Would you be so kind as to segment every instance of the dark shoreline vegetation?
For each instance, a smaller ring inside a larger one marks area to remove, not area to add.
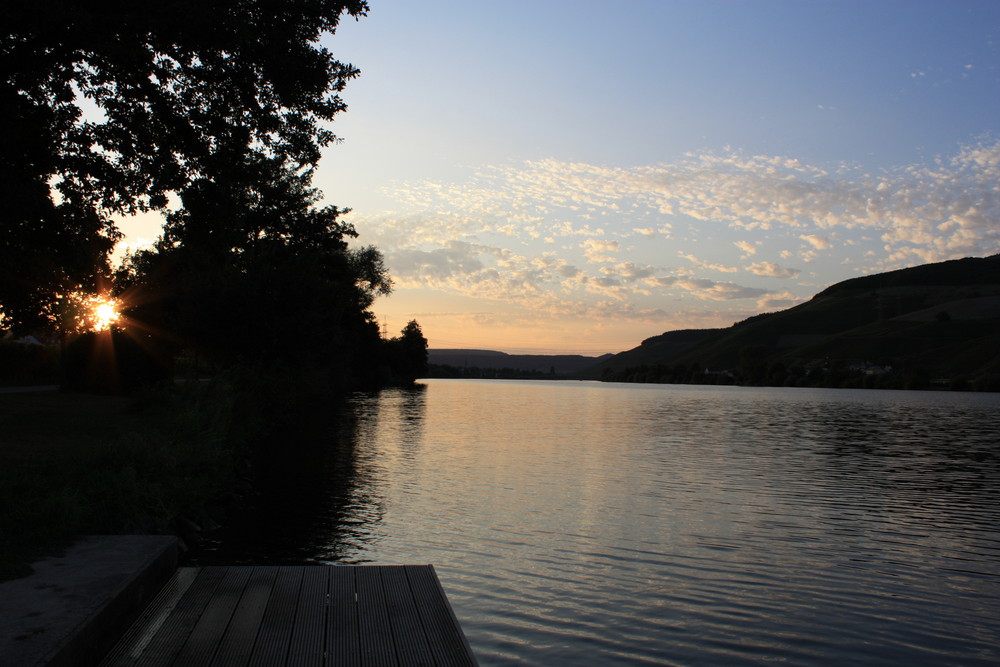
[[[237,368],[210,380],[183,382],[124,395],[45,391],[0,393],[0,430],[4,435],[0,461],[0,581],[30,574],[32,561],[57,554],[83,534],[174,534],[182,538],[185,549],[198,545],[204,535],[251,508],[279,470],[308,468],[314,449],[326,441],[316,436],[318,418],[322,417],[324,430],[340,419],[344,397],[310,384],[305,376],[275,369]]]
[[[204,521],[212,512],[219,517],[240,489],[242,439],[250,434],[236,425],[234,394],[229,386],[219,382],[190,384],[131,397],[53,392],[4,393],[0,402],[0,430],[5,434],[0,453],[0,533],[0,581],[29,574],[31,561],[57,553],[83,534],[182,533],[191,521]]]
[[[170,367],[187,371],[185,377],[170,375],[167,382],[138,384],[142,373],[131,373],[127,353],[114,364],[93,363],[96,340],[115,350],[112,331],[84,336],[80,348],[68,347],[61,357],[38,351],[45,346],[0,343],[14,361],[0,376],[0,386],[30,385],[51,380],[54,374],[63,380],[63,391],[16,391],[0,394],[0,507],[0,580],[30,574],[30,563],[40,557],[56,554],[81,534],[177,533],[190,546],[200,541],[202,531],[217,528],[230,514],[242,512],[276,467],[276,459],[306,461],[313,443],[297,441],[305,424],[312,424],[318,415],[337,416],[347,392],[393,385],[411,385],[426,367],[426,341],[413,321],[398,338],[380,341],[382,365],[376,374],[359,374],[346,386],[333,384],[323,371],[278,364],[248,364],[214,368],[211,377],[199,377],[189,355]],[[140,371],[148,369],[148,358],[136,357]],[[43,357],[50,366],[34,366]],[[25,374],[28,365],[37,375]]]
[[[369,9],[363,0],[303,0],[290,13],[287,3],[181,1],[169,4],[78,3],[53,10],[47,3],[12,5],[0,37],[0,71],[5,72],[0,114],[7,125],[0,151],[6,169],[0,187],[4,207],[0,243],[0,385],[59,384],[65,395],[3,395],[5,515],[0,547],[23,560],[82,532],[185,531],[199,513],[253,474],[268,448],[292,449],[275,436],[298,415],[338,400],[350,391],[410,383],[425,372],[427,343],[416,321],[410,321],[396,338],[385,339],[370,306],[393,287],[378,248],[353,244],[359,234],[312,183],[323,150],[338,141],[329,124],[347,108],[339,93],[361,72],[320,43],[335,33],[341,19],[361,19]],[[122,236],[115,219],[138,213],[160,213],[163,231],[152,246],[134,251],[115,269],[110,255]],[[119,315],[106,329],[111,302]]]
[[[750,381],[730,371],[711,371],[696,363],[689,367],[681,364],[672,366],[663,364],[633,366],[602,372],[598,381],[612,383],[666,384],[714,386],[782,387],[910,390],[1000,392],[1000,374],[976,376],[970,379],[963,378],[933,377],[923,368],[907,372],[872,372],[843,364],[838,368],[807,369],[801,366],[786,367],[780,362],[756,366],[755,379]],[[544,380],[578,381],[590,378],[507,367],[491,368],[430,364],[428,378],[457,379]]]

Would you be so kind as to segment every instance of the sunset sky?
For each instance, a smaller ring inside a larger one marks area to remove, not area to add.
[[[517,353],[600,353],[621,351],[665,330],[727,326],[755,313],[786,308],[843,279],[932,261],[1000,253],[1000,1],[693,1],[639,0],[623,3],[566,0],[440,1],[372,0],[369,17],[345,23],[326,44],[335,55],[363,70],[343,95],[350,108],[333,126],[344,142],[327,150],[316,183],[329,203],[351,208],[360,243],[382,249],[396,286],[393,295],[376,303],[374,310],[394,334],[417,318],[433,348],[482,348]],[[126,228],[135,244],[157,232],[136,224]]]

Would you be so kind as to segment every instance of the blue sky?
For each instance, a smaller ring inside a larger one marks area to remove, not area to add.
[[[517,353],[600,353],[622,351],[666,330],[724,326],[754,314],[798,304],[832,283],[860,275],[933,261],[1000,253],[1000,3],[991,1],[637,1],[622,3],[558,0],[426,1],[372,0],[369,17],[346,21],[326,43],[333,53],[363,70],[343,95],[350,108],[333,126],[343,142],[327,150],[316,179],[328,202],[349,208],[363,243],[383,250],[397,289],[374,307],[393,333],[415,317],[434,348],[485,348]]]

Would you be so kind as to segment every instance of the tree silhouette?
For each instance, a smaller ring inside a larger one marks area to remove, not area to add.
[[[428,372],[428,342],[416,320],[410,320],[402,330],[399,337],[394,338],[386,342],[389,352],[389,361],[392,375],[396,381],[408,384],[421,377],[426,377]]]
[[[378,325],[368,309],[376,296],[389,293],[391,285],[380,254],[375,248],[350,249],[346,239],[357,235],[352,227],[340,221],[342,211],[332,206],[318,207],[319,193],[309,185],[309,178],[278,158],[252,153],[239,163],[217,169],[213,177],[195,180],[181,192],[182,207],[170,214],[157,248],[136,253],[117,281],[125,302],[133,304],[127,318],[179,347],[189,347],[221,366],[264,364],[280,364],[292,370],[323,371],[333,389],[347,387],[364,364],[377,363],[371,358],[378,342]]]
[[[342,14],[358,17],[368,10],[362,0],[299,0],[295,2],[230,0],[139,3],[116,0],[40,0],[5,4],[0,46],[0,197],[5,206],[0,229],[0,309],[9,325],[29,327],[49,320],[59,298],[72,290],[93,289],[98,278],[107,272],[107,256],[119,237],[111,215],[166,207],[169,194],[184,191],[193,198],[192,183],[212,176],[223,156],[260,154],[307,174],[318,161],[321,148],[336,138],[324,124],[346,107],[338,94],[359,70],[338,61],[318,41],[321,34],[334,32]]]

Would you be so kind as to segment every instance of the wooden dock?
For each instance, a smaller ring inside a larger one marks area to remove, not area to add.
[[[242,665],[357,665],[362,666],[421,665],[460,666],[477,664],[431,564],[414,566],[221,566],[180,568],[101,665],[180,665],[187,666]]]

